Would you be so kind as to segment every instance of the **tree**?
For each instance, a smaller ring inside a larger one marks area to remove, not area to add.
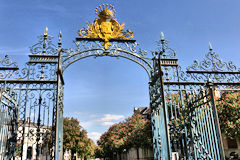
[[[67,150],[71,151],[71,157],[73,158],[74,153],[77,153],[78,157],[83,158],[90,158],[94,156],[94,154],[95,146],[93,141],[87,137],[87,131],[83,129],[80,125],[78,120],[73,118],[64,118],[63,125],[64,123],[63,132],[63,147],[64,151],[68,151]]]
[[[240,97],[240,93],[238,92],[228,92],[224,94],[223,93],[220,99],[216,102],[216,106],[218,111],[218,115],[220,124],[220,127],[222,131],[227,137],[228,138],[232,139],[233,138],[240,138]]]
[[[96,150],[96,155],[99,157],[111,157],[115,151],[116,152],[120,153],[124,150],[125,150],[129,149],[133,147],[137,149],[138,151],[138,148],[151,148],[152,146],[152,135],[151,124],[150,120],[146,119],[144,119],[142,115],[136,114],[134,114],[134,115],[117,124],[112,125],[108,130],[108,131],[103,134],[98,142],[98,146]]]

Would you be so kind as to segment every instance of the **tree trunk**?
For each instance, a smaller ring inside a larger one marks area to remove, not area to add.
[[[74,153],[71,149],[71,160],[75,160]]]
[[[139,160],[139,148],[137,148],[137,160]]]

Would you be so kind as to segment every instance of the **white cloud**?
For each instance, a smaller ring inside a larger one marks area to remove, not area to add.
[[[125,117],[122,115],[117,115],[109,114],[105,114],[103,118],[100,119],[100,121],[104,122],[102,121],[106,121],[119,120]]]
[[[110,126],[114,124],[114,122],[101,122],[102,125],[106,126]]]
[[[96,145],[98,143],[96,143],[98,139],[99,141],[101,134],[102,133],[97,132],[90,132],[89,134],[88,132],[88,137],[92,139],[93,140]]]
[[[80,121],[80,125],[85,129],[93,125],[94,123],[94,121],[90,121],[84,122],[85,121]]]
[[[108,126],[112,125],[117,121],[124,118],[124,116],[122,115],[107,114],[104,114],[103,117],[95,121],[98,122],[102,125],[104,126]]]

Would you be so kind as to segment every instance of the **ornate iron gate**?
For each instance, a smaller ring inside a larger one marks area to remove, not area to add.
[[[159,160],[161,159],[170,160],[173,156],[180,159],[210,159],[219,160],[224,159],[224,154],[221,139],[221,133],[219,128],[218,119],[215,103],[215,90],[219,90],[228,88],[232,88],[239,85],[240,75],[240,71],[230,63],[222,63],[218,58],[211,48],[206,60],[201,63],[195,61],[193,66],[188,67],[187,72],[183,72],[178,64],[175,51],[169,48],[164,38],[163,33],[156,52],[152,52],[152,56],[147,55],[146,51],[138,49],[138,45],[135,41],[130,39],[133,35],[131,31],[125,31],[119,30],[120,26],[115,19],[111,21],[106,21],[103,26],[94,26],[103,21],[100,16],[101,20],[97,19],[93,24],[89,26],[92,30],[80,30],[79,35],[74,42],[76,48],[63,49],[61,41],[61,32],[59,35],[58,46],[53,45],[51,36],[49,36],[46,29],[43,35],[39,37],[39,42],[30,49],[29,61],[23,69],[21,69],[7,57],[0,60],[2,66],[0,72],[0,87],[10,88],[16,94],[16,101],[11,101],[8,112],[4,112],[5,120],[10,117],[12,136],[8,141],[3,137],[9,127],[1,120],[1,137],[0,141],[1,157],[5,156],[14,157],[17,159],[55,159],[59,160],[63,159],[63,97],[64,85],[63,72],[73,63],[84,58],[91,57],[100,57],[105,56],[126,58],[138,64],[145,69],[149,77],[149,87],[153,137],[154,159]],[[103,9],[97,11],[102,12],[106,12],[106,15],[113,17],[111,10],[113,6],[103,6]],[[116,34],[112,34],[111,27],[115,28]],[[100,34],[99,27],[106,32]],[[3,147],[7,144],[10,146],[7,150]],[[227,71],[222,70],[223,67],[227,67]],[[91,33],[88,31],[98,31]]]
[[[23,69],[19,69],[16,62],[12,62],[7,55],[0,61],[1,67],[0,87],[10,89],[10,91],[15,93],[16,99],[15,105],[17,108],[17,129],[16,133],[13,137],[14,140],[15,138],[16,148],[11,148],[16,152],[13,154],[15,159],[54,159],[56,154],[55,144],[56,144],[55,138],[56,134],[56,108],[57,82],[56,74],[58,59],[56,48],[58,48],[51,43],[51,36],[48,36],[47,31],[43,35],[39,37],[39,42],[30,49],[31,53],[29,56],[30,59]],[[11,118],[11,123],[15,123],[13,114]],[[2,136],[0,141],[4,140]]]
[[[164,96],[168,110],[167,112],[169,116],[170,138],[172,152],[172,156],[181,159],[216,159],[220,160],[225,158],[222,142],[220,129],[217,111],[215,103],[225,90],[231,90],[240,91],[239,87],[240,73],[238,68],[232,64],[232,62],[227,63],[220,60],[217,54],[213,52],[211,45],[210,46],[209,52],[205,57],[203,61],[199,62],[195,60],[193,65],[188,67],[186,72],[182,71],[180,66],[177,65],[177,60],[168,53],[164,52],[167,47],[162,38],[161,42],[160,53],[160,58],[159,58],[162,70],[164,70],[163,78],[164,80],[165,96]],[[167,60],[169,64],[166,64]]]
[[[169,117],[170,134],[171,138],[172,149],[175,154],[173,155],[180,158],[191,159],[224,159],[224,153],[222,144],[221,139],[219,124],[218,123],[216,109],[212,89],[207,86],[204,88],[202,87],[198,89],[192,88],[188,90],[187,89],[175,90],[175,93],[168,90],[169,95],[167,97],[167,102]]]
[[[0,158],[1,160],[8,159],[15,157],[16,144],[17,130],[17,125],[18,113],[17,102],[15,93],[9,90],[10,89],[6,90],[3,88],[2,87],[0,94]]]
[[[192,154],[191,156],[195,158],[206,159],[224,159],[223,148],[221,140],[220,130],[217,118],[216,107],[215,105],[213,93],[212,86],[208,86],[206,90],[204,89],[200,91],[197,95],[193,89],[193,93],[187,97],[188,105],[189,110],[188,113],[189,128],[191,128],[191,132],[190,139],[194,140],[196,141],[192,141],[192,145],[193,149]]]

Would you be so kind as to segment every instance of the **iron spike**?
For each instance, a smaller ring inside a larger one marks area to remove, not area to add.
[[[61,31],[60,29],[59,34],[58,47],[61,48],[62,42],[62,36]]]
[[[44,35],[47,36],[48,34],[48,27],[46,26],[44,31]]]
[[[209,50],[212,51],[213,49],[211,43],[209,41]]]
[[[62,37],[61,30],[59,32],[59,39],[60,41]]]
[[[161,40],[165,40],[164,33],[162,32],[160,32],[160,36]]]

